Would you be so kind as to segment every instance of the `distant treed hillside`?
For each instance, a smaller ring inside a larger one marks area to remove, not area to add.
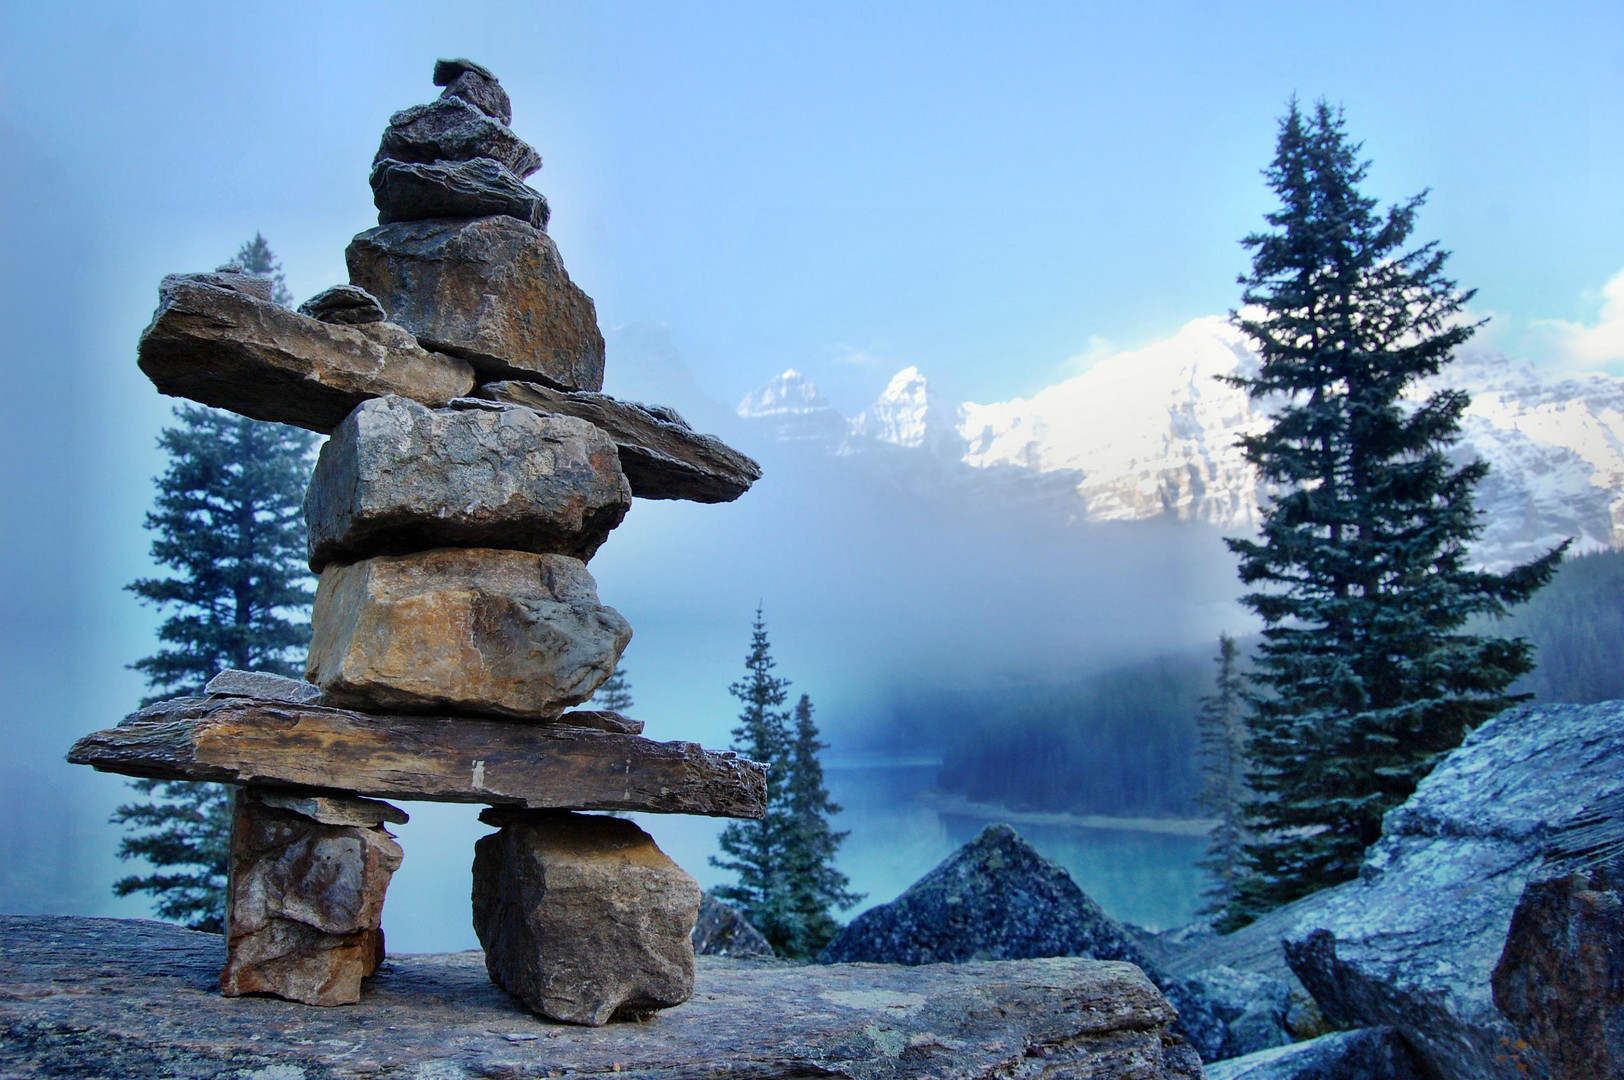
[[[915,700],[896,710],[903,731],[941,733],[940,788],[968,798],[1023,809],[1128,816],[1179,816],[1193,813],[1192,800],[1200,787],[1195,716],[1198,699],[1210,691],[1214,667],[1211,656],[1188,654],[1110,671],[1070,685],[937,695]],[[1474,629],[1527,637],[1536,644],[1539,667],[1516,687],[1543,702],[1587,703],[1624,697],[1624,552],[1607,552],[1570,559],[1547,588],[1507,620]],[[1257,643],[1254,638],[1240,641],[1244,654]]]

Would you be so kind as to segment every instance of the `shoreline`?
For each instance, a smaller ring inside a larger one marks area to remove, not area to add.
[[[999,804],[978,802],[960,796],[929,792],[922,796],[923,800],[939,813],[983,818],[1015,825],[1044,825],[1105,830],[1128,831],[1195,837],[1207,835],[1216,823],[1215,819],[1154,818],[1146,817],[1118,817],[1057,811],[1020,811]]]

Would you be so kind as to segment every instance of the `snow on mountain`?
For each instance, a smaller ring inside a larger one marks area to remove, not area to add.
[[[873,406],[848,424],[798,372],[788,371],[746,399],[737,411],[748,420],[771,424],[777,439],[818,438],[843,456],[900,448],[924,453],[944,467],[913,474],[948,482],[955,498],[1001,485],[1020,486],[1022,502],[1040,495],[1068,517],[1097,521],[1140,520],[1162,516],[1201,521],[1233,533],[1249,533],[1259,524],[1257,479],[1236,446],[1238,437],[1266,425],[1268,412],[1218,377],[1255,372],[1259,360],[1225,318],[1193,319],[1170,338],[1117,354],[1024,400],[951,406],[938,398],[915,366],[899,371]],[[1462,462],[1482,456],[1492,467],[1477,496],[1485,529],[1475,553],[1492,568],[1504,569],[1573,536],[1578,551],[1624,546],[1624,381],[1610,376],[1555,377],[1528,364],[1489,354],[1467,354],[1414,393],[1418,398],[1448,384],[1473,396],[1455,456]],[[966,469],[985,478],[973,483]]]

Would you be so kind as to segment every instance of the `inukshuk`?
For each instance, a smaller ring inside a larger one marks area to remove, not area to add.
[[[572,710],[611,675],[632,631],[600,598],[585,565],[637,497],[734,500],[760,475],[755,463],[664,410],[601,395],[605,351],[592,300],[571,282],[548,235],[546,200],[522,181],[541,166],[537,153],[510,131],[509,97],[485,68],[459,59],[435,65],[441,98],[392,116],[370,176],[381,225],[357,236],[346,251],[351,280],[290,311],[270,301],[269,282],[234,268],[164,278],[157,313],[140,340],[139,365],[163,393],[328,434],[305,499],[311,569],[319,575],[306,683],[250,672],[223,672],[200,695],[161,702],[75,744],[68,759],[132,776],[238,784],[231,844],[224,994],[264,992],[314,1004],[352,1003],[384,954],[380,918],[386,886],[403,855],[384,824],[406,822],[400,809],[364,796],[488,803],[481,819],[499,829],[475,845],[473,915],[492,979],[545,1017],[588,1024],[679,1004],[693,992],[691,939],[699,888],[633,822],[576,812],[609,809],[757,818],[764,812],[765,768],[730,754],[641,737],[642,724],[611,712]]]

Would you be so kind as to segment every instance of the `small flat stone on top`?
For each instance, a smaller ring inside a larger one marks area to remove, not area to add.
[[[266,302],[273,302],[275,281],[267,277],[247,273],[234,264],[226,264],[213,272],[173,274],[164,276],[160,285],[160,293],[179,284],[194,284],[229,290]]]
[[[308,682],[268,672],[227,669],[214,676],[204,687],[205,695],[243,697],[264,701],[306,704],[314,702],[321,697],[320,688]]]
[[[511,99],[493,74],[481,65],[460,58],[451,60],[443,59],[436,61],[433,80],[435,85],[445,87],[441,98],[456,98],[466,101],[505,125],[512,123]]]
[[[380,302],[365,290],[353,285],[344,284],[331,287],[308,299],[297,308],[299,313],[323,322],[340,325],[362,325],[386,321],[386,314]]]
[[[496,83],[497,78],[489,69],[465,58],[441,58],[435,62],[432,79],[434,85],[443,87],[447,86],[464,73],[470,72]]]

